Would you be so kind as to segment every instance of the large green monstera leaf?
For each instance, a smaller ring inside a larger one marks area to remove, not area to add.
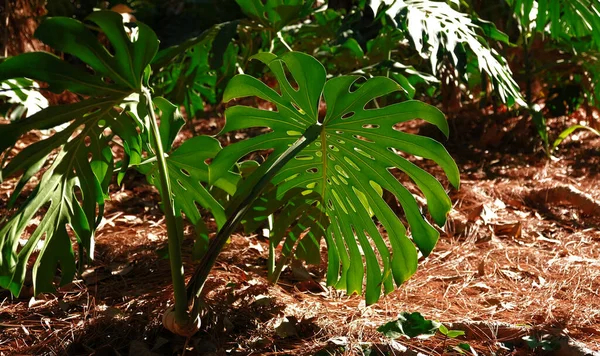
[[[0,127],[0,149],[6,156],[11,152],[7,149],[28,131],[38,129],[51,129],[61,125],[66,127],[47,138],[31,144],[13,157],[8,156],[8,163],[1,169],[0,180],[20,175],[19,184],[13,194],[13,199],[29,179],[45,167],[44,173],[38,185],[30,194],[27,201],[0,229],[0,287],[9,289],[15,295],[19,295],[25,278],[25,272],[33,252],[40,248],[33,264],[33,281],[35,293],[50,292],[55,289],[53,281],[58,268],[61,275],[61,285],[70,281],[76,272],[76,263],[68,226],[73,231],[79,245],[79,259],[93,256],[94,248],[93,238],[95,228],[102,217],[104,203],[115,165],[111,143],[118,136],[125,152],[122,168],[139,163],[142,157],[143,141],[137,127],[143,128],[142,121],[124,107],[137,105],[137,93],[141,91],[144,71],[158,49],[158,40],[151,29],[141,23],[126,31],[120,15],[112,12],[95,12],[88,17],[104,34],[110,43],[110,52],[84,23],[68,18],[50,18],[43,22],[36,32],[36,37],[57,50],[76,56],[88,66],[75,66],[51,54],[43,52],[28,53],[8,59],[0,64],[0,81],[12,78],[26,77],[47,83],[48,89],[58,93],[67,90],[82,96],[82,100],[73,104],[49,107],[27,118]],[[40,221],[21,247],[20,238],[35,216],[40,216]]]
[[[448,135],[448,126],[443,114],[432,106],[416,101],[409,101],[374,109],[366,109],[374,99],[402,89],[393,80],[381,77],[372,78],[357,86],[358,76],[344,76],[327,80],[323,66],[311,56],[293,51],[279,57],[264,52],[255,58],[265,63],[277,78],[280,93],[247,74],[233,77],[225,93],[225,101],[253,95],[273,103],[277,110],[270,111],[244,106],[232,106],[226,110],[226,124],[222,132],[257,127],[269,128],[271,132],[225,147],[216,157],[210,167],[211,181],[216,181],[241,158],[254,151],[272,150],[266,162],[238,188],[239,193],[250,189],[267,169],[278,161],[283,153],[300,138],[313,141],[282,168],[272,181],[273,187],[265,196],[272,194],[271,199],[256,203],[254,209],[269,213],[277,211],[272,204],[280,204],[283,214],[275,215],[275,220],[286,219],[284,225],[271,238],[282,239],[281,235],[295,234],[294,240],[305,239],[301,257],[317,263],[321,236],[325,239],[328,250],[328,284],[344,289],[349,293],[361,293],[366,273],[366,303],[375,303],[380,297],[382,284],[385,292],[393,291],[393,281],[400,285],[416,271],[418,256],[417,247],[425,257],[431,252],[440,234],[424,218],[414,197],[395,177],[391,170],[398,169],[415,182],[426,198],[428,210],[436,224],[443,225],[452,204],[441,183],[398,153],[403,152],[432,160],[441,166],[454,186],[459,186],[459,173],[455,163],[441,144],[430,138],[404,133],[394,128],[396,124],[418,118],[437,126],[444,134]],[[382,197],[383,190],[393,194],[401,204],[410,227],[412,241],[402,223]],[[309,208],[294,209],[290,205],[297,196],[304,197]],[[319,119],[319,106],[322,96],[327,108],[325,118]],[[309,230],[302,238],[299,232],[301,226]],[[379,229],[375,220],[380,222],[385,232]]]

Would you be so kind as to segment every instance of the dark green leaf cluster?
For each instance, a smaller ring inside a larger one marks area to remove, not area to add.
[[[401,85],[403,90],[396,95],[404,99],[412,99],[418,94],[437,95],[436,88],[444,76],[440,70],[447,57],[460,75],[459,79],[467,83],[470,89],[476,85],[484,86],[482,72],[487,75],[503,102],[525,104],[506,61],[492,44],[496,42],[509,46],[508,37],[493,25],[469,13],[459,11],[444,2],[415,0],[401,1],[385,1],[357,2],[347,9],[322,6],[317,8],[313,1],[297,0],[237,0],[238,5],[249,18],[240,22],[236,31],[220,38],[207,38],[191,47],[183,45],[188,52],[179,56],[170,68],[164,71],[156,83],[168,98],[185,105],[191,117],[202,108],[203,101],[213,104],[220,99],[222,93],[220,83],[227,82],[236,71],[258,76],[263,68],[250,61],[251,57],[261,52],[270,52],[280,55],[290,50],[305,52],[316,57],[331,75],[358,74],[369,76],[386,75]],[[207,51],[214,51],[214,46],[220,47],[215,51],[225,61],[211,64]]]
[[[425,338],[433,336],[438,332],[447,338],[452,339],[465,335],[464,330],[450,330],[444,325],[438,321],[426,319],[423,315],[418,312],[409,313],[407,312],[401,312],[397,320],[391,321],[384,324],[377,328],[377,330],[390,339],[396,339],[401,337],[410,338]],[[470,345],[462,343],[457,346],[458,348],[466,351],[470,351]],[[462,354],[459,349],[458,351]]]
[[[187,114],[190,118],[195,116],[204,109],[205,102],[215,105],[220,99],[225,83],[234,73],[237,53],[238,49],[236,44],[229,42],[237,29],[237,21],[214,26],[197,37],[190,39],[179,45],[168,48],[159,52],[152,62],[152,66],[155,71],[151,83],[156,93],[184,106]]]
[[[392,339],[396,339],[400,337],[406,337],[408,338],[433,336],[443,324],[436,321],[425,319],[420,313],[416,312],[410,313],[404,312],[399,315],[397,320],[389,322],[379,327],[377,330],[382,333],[387,337]]]
[[[3,139],[0,148],[7,162],[1,169],[0,181],[16,176],[20,178],[10,202],[10,208],[27,182],[35,175],[41,174],[41,179],[26,201],[0,229],[0,286],[19,296],[29,263],[33,258],[33,286],[36,293],[54,291],[54,275],[59,268],[61,285],[71,281],[76,271],[76,261],[70,235],[74,235],[79,246],[79,267],[94,255],[94,232],[102,218],[105,201],[114,171],[118,171],[119,183],[128,167],[138,165],[145,159],[142,168],[152,181],[152,161],[153,151],[148,144],[149,134],[143,91],[143,77],[158,49],[158,40],[150,28],[140,23],[132,27],[125,27],[121,16],[113,12],[95,12],[86,19],[99,28],[107,40],[106,44],[101,42],[90,26],[70,18],[50,18],[41,24],[35,36],[57,50],[77,57],[85,66],[73,65],[49,53],[33,52],[10,58],[0,64],[0,81],[24,77],[47,83],[47,89],[57,93],[67,90],[78,95],[80,100],[71,104],[49,107],[21,120],[0,126],[0,135]],[[162,112],[161,139],[166,147],[170,147],[183,123],[176,107],[158,96],[153,103]],[[204,159],[212,157],[219,145],[215,139],[205,137],[203,142],[190,142],[180,150],[174,152],[173,170],[185,171],[197,179],[202,180],[202,166],[207,176],[207,166],[196,165],[196,170],[186,170],[185,152],[195,145],[201,145]],[[14,156],[10,156],[10,148],[25,132],[54,129],[54,134],[30,145]],[[192,201],[197,201],[223,219],[223,208],[209,199],[203,186],[196,180],[193,185],[195,194],[188,197]],[[194,223],[201,224],[197,207],[178,206]],[[26,240],[21,239],[30,223],[37,216],[40,220]],[[121,146],[123,154],[115,161],[114,146]]]

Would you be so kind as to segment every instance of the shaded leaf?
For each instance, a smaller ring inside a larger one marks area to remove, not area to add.
[[[47,83],[50,90],[57,92],[67,90],[88,96],[82,101],[67,105],[50,107],[24,119],[0,127],[0,150],[4,151],[29,130],[54,128],[60,125],[66,127],[47,138],[31,144],[16,155],[1,170],[1,179],[22,174],[16,193],[34,175],[46,168],[37,187],[25,203],[0,229],[0,287],[7,288],[15,295],[19,295],[32,254],[41,240],[44,245],[34,259],[33,270],[35,294],[54,291],[54,276],[60,269],[61,285],[69,282],[75,274],[75,260],[68,225],[79,245],[79,264],[94,256],[94,230],[101,220],[115,163],[110,145],[115,136],[120,138],[127,157],[121,164],[122,169],[141,160],[142,141],[139,134],[135,115],[120,106],[131,101],[130,94],[140,89],[143,73],[158,48],[158,41],[154,33],[145,25],[137,23],[135,41],[125,32],[120,14],[99,11],[89,16],[88,20],[94,23],[104,32],[114,51],[114,56],[99,42],[96,35],[84,24],[69,18],[51,18],[44,21],[36,32],[36,36],[54,48],[74,55],[87,64],[89,68],[74,66],[51,54],[40,52],[28,53],[10,58],[0,64],[0,81],[24,76]],[[38,215],[42,215],[39,225],[35,227],[24,246],[19,248],[19,239],[32,219]]]
[[[170,185],[173,197],[173,202],[176,216],[181,217],[182,212],[188,220],[196,227],[197,239],[195,249],[195,257],[200,257],[208,244],[208,231],[201,217],[199,206],[210,211],[219,227],[225,222],[226,216],[223,208],[215,198],[211,195],[203,184],[208,182],[208,167],[205,161],[213,158],[221,149],[220,143],[216,139],[206,136],[198,136],[187,140],[166,159],[169,172]],[[137,168],[141,173],[145,174],[149,183],[153,185],[160,191],[161,185],[156,162],[148,160]],[[230,194],[234,194],[239,178],[227,171],[215,185]]]
[[[312,10],[312,5],[315,0],[236,0],[236,1],[244,13],[251,18],[266,27],[276,32],[280,31],[282,28],[293,21],[300,19],[308,15]]]

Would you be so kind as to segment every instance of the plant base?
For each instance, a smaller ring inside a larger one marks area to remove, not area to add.
[[[176,314],[173,305],[167,309],[163,315],[162,321],[165,328],[175,334],[180,336],[189,337],[193,335],[199,331],[201,324],[201,320],[200,316],[196,313],[195,317],[189,317],[185,323],[178,323],[176,320]]]

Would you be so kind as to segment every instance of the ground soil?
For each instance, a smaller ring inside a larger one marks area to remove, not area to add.
[[[267,240],[260,235],[235,234],[220,257],[208,280],[206,300],[208,312],[201,332],[189,339],[174,336],[161,327],[161,314],[173,301],[168,260],[158,257],[167,245],[165,226],[156,191],[146,185],[143,175],[130,174],[121,187],[113,186],[103,222],[96,239],[96,259],[79,279],[55,293],[34,298],[26,291],[19,299],[0,291],[0,355],[92,355],[300,354],[399,354],[420,352],[426,355],[459,354],[455,347],[466,342],[480,355],[585,354],[585,350],[600,350],[600,195],[600,138],[581,132],[567,139],[549,160],[540,149],[530,123],[516,115],[494,115],[471,108],[451,118],[452,136],[446,145],[460,167],[462,183],[459,190],[450,188],[439,168],[427,161],[412,159],[444,181],[454,205],[435,251],[421,262],[415,277],[374,305],[366,306],[362,298],[324,287],[324,265],[305,269],[297,263],[285,271],[277,286],[266,281]],[[451,340],[440,335],[427,339],[387,339],[376,330],[378,326],[396,319],[400,312],[417,312],[467,334]],[[221,118],[194,121],[196,132],[217,133]],[[1,214],[6,214],[5,204],[15,181],[7,180],[0,186]],[[440,138],[427,125],[417,122],[402,129]],[[552,136],[569,123],[569,118],[551,119]],[[190,254],[192,242],[189,238],[184,245],[188,277],[192,272]],[[403,177],[399,177],[411,189],[415,189]],[[190,125],[183,134],[191,135]],[[191,226],[185,232],[191,237]]]

